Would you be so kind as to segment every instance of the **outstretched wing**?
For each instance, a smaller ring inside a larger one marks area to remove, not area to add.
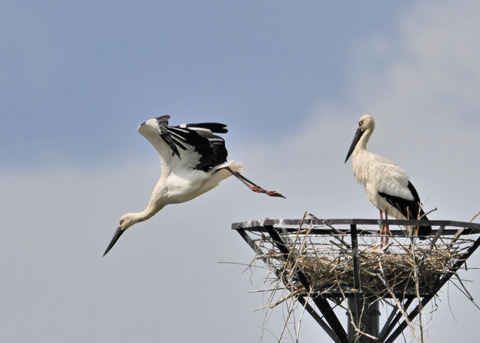
[[[163,167],[171,170],[186,169],[193,169],[207,171],[226,161],[227,157],[227,152],[224,139],[212,133],[227,133],[226,125],[218,123],[209,123],[187,124],[176,126],[168,126],[169,115],[156,118],[150,119],[144,123],[139,128],[139,133],[143,135],[155,148],[162,158]]]

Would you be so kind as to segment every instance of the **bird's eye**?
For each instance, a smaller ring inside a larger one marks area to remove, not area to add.
[[[120,227],[122,225],[123,225],[124,220],[122,218],[119,222]]]
[[[359,126],[362,126],[363,125],[363,121],[359,121]]]

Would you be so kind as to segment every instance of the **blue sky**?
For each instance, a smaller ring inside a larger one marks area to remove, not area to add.
[[[431,219],[469,220],[479,211],[478,190],[480,107],[480,44],[479,5],[473,1],[384,2],[258,1],[142,1],[120,3],[111,1],[3,1],[0,6],[0,108],[2,115],[0,162],[1,192],[0,269],[2,273],[0,313],[2,341],[71,342],[188,342],[259,342],[265,312],[252,312],[263,305],[262,296],[248,292],[262,287],[262,272],[252,277],[239,266],[217,262],[249,263],[253,257],[247,245],[230,228],[230,223],[265,218],[300,218],[306,210],[321,218],[376,218],[378,214],[352,175],[350,163],[343,163],[360,116],[368,112],[376,118],[376,129],[368,148],[398,163],[408,171],[428,210],[437,208]],[[217,121],[227,123],[230,131],[225,137],[231,158],[245,163],[245,175],[266,188],[281,191],[288,199],[274,199],[254,194],[231,177],[212,191],[188,203],[167,207],[152,219],[129,230],[105,258],[101,257],[122,213],[143,210],[160,172],[158,157],[148,142],[135,131],[138,125],[151,117],[171,114],[171,123]],[[476,338],[477,309],[451,286],[427,325],[433,342],[470,342]],[[299,342],[327,339],[312,320],[305,318]],[[262,342],[274,342],[283,322],[281,311],[269,320]],[[465,275],[474,298],[480,292],[478,271],[472,269]],[[473,256],[470,267],[479,266],[478,255]]]
[[[316,101],[341,96],[350,62],[349,53],[352,43],[364,35],[391,31],[396,16],[407,8],[408,1],[397,5],[386,5],[381,1],[372,2],[368,7],[359,3],[345,5],[307,0],[300,5],[284,1],[184,1],[78,2],[72,1],[8,2],[1,4],[2,48],[2,107],[5,114],[7,132],[0,137],[2,146],[8,146],[1,155],[2,160],[17,164],[43,164],[46,155],[53,154],[60,158],[83,160],[120,154],[130,150],[137,137],[131,129],[149,117],[168,113],[183,121],[213,120],[226,121],[245,137],[272,136],[284,127],[283,118],[296,118],[289,121],[292,128],[299,128],[308,117],[308,110]],[[20,145],[15,138],[20,130],[24,139]]]

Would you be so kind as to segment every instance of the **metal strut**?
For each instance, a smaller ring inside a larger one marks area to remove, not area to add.
[[[322,296],[315,293],[312,297],[313,301],[322,314],[325,319],[341,343],[349,343],[348,340],[347,335],[343,327],[339,321],[336,315],[326,299]],[[266,226],[271,238],[272,238],[275,242],[279,250],[284,254],[286,259],[289,255],[290,251],[278,233],[273,226]],[[297,271],[298,278],[307,292],[311,289],[310,282],[301,269]]]
[[[397,306],[393,308],[380,331],[379,326],[378,295],[367,292],[362,288],[361,272],[362,268],[359,252],[359,235],[365,236],[378,233],[378,225],[403,226],[413,226],[426,223],[415,220],[383,220],[361,219],[321,219],[315,218],[309,223],[312,227],[308,229],[309,235],[321,237],[341,236],[341,240],[350,236],[351,240],[351,246],[346,243],[347,251],[351,249],[351,253],[353,268],[353,281],[346,295],[349,309],[347,331],[341,324],[327,299],[336,299],[339,295],[338,290],[333,290],[329,293],[315,293],[312,289],[312,283],[300,266],[296,266],[294,273],[295,282],[299,282],[306,291],[311,293],[311,303],[306,295],[294,294],[297,300],[335,343],[393,343],[408,325],[433,298],[436,294],[462,266],[480,245],[480,224],[454,221],[428,221],[431,226],[438,226],[438,230],[432,230],[431,241],[425,254],[430,254],[445,237],[451,237],[450,248],[462,238],[464,242],[471,244],[463,250],[462,255],[437,281],[433,286],[420,297],[402,292],[399,296]],[[296,219],[266,219],[266,220],[232,224],[232,228],[236,230],[267,266],[272,266],[269,256],[263,256],[262,247],[251,237],[250,233],[260,234],[264,237],[269,236],[274,247],[280,251],[285,262],[291,254],[289,239],[282,234],[298,235],[303,221]],[[292,277],[286,269],[274,266],[273,270],[278,278],[285,284],[291,283]],[[400,228],[391,230],[391,234],[395,237],[407,237],[404,230]],[[348,225],[349,230],[345,228],[339,229],[332,225]],[[364,229],[369,225],[376,225],[377,229]],[[357,225],[363,225],[360,233]]]

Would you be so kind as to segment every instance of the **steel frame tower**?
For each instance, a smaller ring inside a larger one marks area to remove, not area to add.
[[[232,224],[232,229],[236,230],[254,251],[257,259],[261,259],[285,285],[293,285],[297,289],[301,288],[306,291],[294,293],[296,299],[331,338],[335,343],[365,343],[369,342],[392,343],[410,324],[474,252],[480,244],[480,224],[463,222],[438,220],[429,222],[432,227],[432,234],[426,239],[412,238],[404,227],[414,228],[423,222],[416,220],[328,219],[288,219],[253,221]],[[371,250],[368,244],[374,240],[378,241],[378,225],[390,225],[390,243],[386,243],[377,258],[388,262],[390,251],[407,250],[403,255],[412,255],[412,272],[423,274],[422,265],[431,255],[437,252],[456,250],[453,258],[445,262],[445,270],[436,273],[420,286],[408,280],[398,287],[390,283],[388,270],[381,275],[366,276],[364,257]],[[318,286],[317,278],[325,276],[313,273],[299,263],[294,263],[294,268],[286,266],[294,259],[314,259],[328,251],[328,243],[333,254],[341,253],[349,258],[352,267],[348,282],[343,288]],[[331,305],[338,302],[340,295],[344,296],[340,301],[346,301],[348,308],[346,330]],[[386,298],[395,299],[397,306],[393,307],[384,322],[380,325],[379,302]],[[299,239],[304,243],[308,237],[308,249],[302,250],[298,243]],[[386,288],[378,285],[373,288],[368,283],[378,284],[376,278],[381,279]],[[319,240],[327,244],[322,244],[322,252],[314,251],[319,249]],[[408,243],[409,249],[405,248],[399,241]]]

